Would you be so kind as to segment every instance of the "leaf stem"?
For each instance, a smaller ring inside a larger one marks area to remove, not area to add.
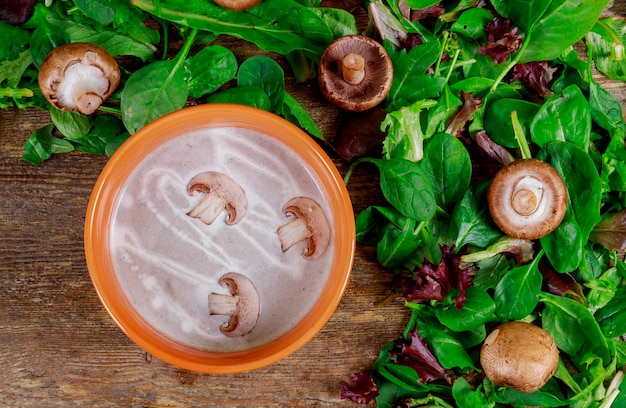
[[[516,110],[511,112],[511,117],[515,138],[522,154],[522,158],[526,159],[533,158],[525,135],[518,118]]]
[[[353,163],[352,162],[345,174],[343,180],[344,184],[347,186],[353,173],[355,168],[361,163],[368,161],[372,161],[370,159],[366,158],[356,159]]]
[[[434,77],[435,77],[439,76],[439,72],[445,48],[446,48],[449,36],[450,35],[448,31],[444,31],[442,35],[443,35],[443,43],[439,52],[439,54],[434,70]]]
[[[513,67],[518,64],[524,52],[530,41],[531,35],[527,34],[520,48],[506,68],[502,71],[496,79],[490,90],[492,92],[494,92],[504,78]]]
[[[460,54],[461,49],[457,49],[452,60],[452,62],[449,70],[446,76],[446,83],[448,83],[453,71],[457,68],[456,63]]]
[[[101,105],[98,109],[100,111],[117,115],[122,115],[122,111],[119,109],[105,106]]]

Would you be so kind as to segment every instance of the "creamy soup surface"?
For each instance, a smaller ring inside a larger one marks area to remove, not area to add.
[[[190,132],[165,143],[146,157],[128,178],[116,207],[110,242],[114,268],[123,291],[136,310],[150,325],[172,339],[197,348],[220,351],[241,350],[268,342],[282,334],[299,322],[310,309],[322,290],[327,280],[333,255],[332,236],[330,246],[320,257],[310,260],[301,257],[307,242],[300,243],[283,253],[275,230],[292,218],[282,213],[283,205],[296,196],[310,197],[322,206],[332,230],[332,221],[327,202],[311,172],[296,154],[271,137],[250,130],[227,127]],[[195,175],[206,171],[220,172],[237,182],[245,192],[248,204],[245,216],[236,225],[227,225],[225,210],[210,226],[186,214],[198,203],[203,194],[189,195],[186,186]],[[257,288],[261,305],[259,318],[252,332],[242,336],[228,338],[220,330],[220,325],[227,321],[228,317],[210,314],[207,297],[212,293],[226,294],[230,291],[219,284],[220,277],[230,272],[237,272],[249,278]]]

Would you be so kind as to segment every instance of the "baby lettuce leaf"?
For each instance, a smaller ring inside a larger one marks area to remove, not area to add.
[[[195,98],[199,98],[204,95],[210,94],[216,91],[235,77],[237,70],[237,61],[232,51],[220,45],[206,46],[193,56],[185,60],[184,64],[185,68],[185,78],[189,91],[189,95]],[[212,73],[207,76],[207,72]]]
[[[601,357],[605,365],[610,363],[611,357],[609,345],[597,322],[587,308],[578,302],[567,297],[553,295],[541,292],[540,300],[545,306],[542,316],[542,326],[553,338],[560,349],[572,356],[582,356],[586,353],[591,353]],[[573,333],[578,333],[574,337]]]
[[[532,263],[526,264],[512,269],[504,275],[495,288],[494,299],[496,306],[496,315],[503,320],[518,320],[522,319],[531,313],[535,308],[539,301],[539,294],[542,284],[542,276],[538,269],[538,262],[541,257],[537,256]]]
[[[498,14],[515,22],[516,25],[526,32],[530,31],[536,23],[544,14],[547,9],[550,5],[552,1],[540,0],[519,0],[514,2],[505,0],[491,0],[491,2]]]
[[[326,140],[323,133],[314,120],[298,100],[285,91],[284,98],[284,102],[281,113],[284,118],[299,126],[313,136],[322,140]]]
[[[626,39],[626,23],[623,19],[611,18],[606,18],[598,21],[591,31],[587,34],[586,39],[591,48],[593,60],[597,69],[604,74],[613,79],[626,81],[626,56],[624,52],[624,42]]]
[[[383,146],[383,153],[386,159],[403,159],[416,162],[420,161],[423,157],[425,136],[422,129],[421,118],[421,111],[436,105],[435,100],[421,100],[410,105],[402,107],[397,110],[389,112],[381,124],[381,129],[386,132],[386,136]]]
[[[568,142],[552,142],[544,147],[537,156],[540,160],[546,161],[552,165],[564,181],[568,194],[568,208],[564,219],[555,231],[541,238],[540,241],[546,252],[546,255],[556,269],[560,272],[570,272],[578,266],[582,260],[582,248],[594,226],[600,221],[601,189],[601,180],[594,164],[590,157],[584,150]]]
[[[263,89],[270,99],[270,111],[275,112],[281,112],[284,101],[285,88],[284,77],[284,71],[277,62],[266,56],[258,55],[249,58],[242,63],[237,74],[237,86],[255,86]]]
[[[518,146],[512,125],[511,114],[513,111],[517,112],[518,119],[521,127],[528,139],[530,135],[530,125],[539,110],[540,105],[523,99],[507,98],[502,98],[496,100],[489,104],[485,111],[484,122],[484,126],[490,138],[500,145],[511,148],[517,148]]]
[[[431,177],[436,199],[438,206],[446,211],[451,212],[456,203],[462,199],[469,186],[472,173],[472,168],[469,153],[461,141],[455,137],[446,133],[441,133],[429,139],[424,151],[424,160],[420,163],[423,170]]]
[[[557,171],[565,183],[568,193],[569,206],[572,210],[576,221],[580,228],[584,243],[588,240],[589,234],[600,219],[600,201],[601,195],[599,175],[590,156],[580,148],[570,143],[564,142],[555,142],[545,146],[538,156],[547,160]]]
[[[384,104],[405,105],[422,100],[437,97],[445,85],[445,78],[438,76],[434,76],[427,73],[428,69],[436,62],[441,51],[441,44],[436,40],[432,40],[414,48],[408,52],[405,50],[395,50],[389,42],[385,42],[385,48],[389,54],[392,60],[394,69],[394,76],[390,91],[385,99]]]
[[[33,133],[26,142],[24,146],[25,152],[22,159],[36,166],[40,165],[54,154],[70,152],[74,150],[74,146],[68,141],[57,137],[53,135],[54,125],[50,124],[40,128]]]
[[[60,110],[51,106],[49,110],[51,119],[58,130],[69,140],[78,139],[88,134],[92,126],[94,121],[93,117],[77,112],[69,112]]]
[[[380,173],[380,184],[383,195],[392,206],[394,207],[403,215],[418,221],[426,221],[431,219],[435,215],[436,209],[436,203],[434,190],[431,182],[418,163],[403,159],[394,159],[386,160],[371,158],[367,158],[363,160],[376,165]]]
[[[271,103],[268,95],[262,88],[255,86],[237,86],[239,87],[230,88],[210,95],[206,100],[207,103],[229,103],[240,104],[258,108],[263,110],[270,111],[271,107]]]
[[[166,114],[183,108],[187,102],[188,88],[182,70],[175,69],[177,63],[173,60],[157,61],[134,72],[129,78],[122,91],[121,102],[122,117],[125,126],[132,135],[148,123]]]
[[[592,28],[610,0],[553,0],[549,2],[542,0],[529,0],[528,3],[538,6],[532,10],[541,10],[543,2],[550,3],[540,18],[536,19],[537,15],[534,11],[529,15],[520,12],[515,15],[514,23],[522,27],[530,24],[529,31],[525,33],[526,37],[524,48],[518,62],[523,63],[533,61],[554,60],[567,48],[581,39]],[[517,2],[509,2],[510,4],[522,9]]]
[[[411,254],[417,250],[421,243],[420,232],[417,228],[417,224],[415,220],[407,217],[400,217],[397,224],[390,224],[385,228],[384,233],[377,246],[377,259],[379,263],[387,268],[393,268],[402,264],[403,261],[408,258]]]
[[[571,85],[559,93],[553,96],[544,104],[540,108],[530,124],[530,131],[532,136],[532,140],[540,146],[543,146],[553,141],[565,141],[570,142],[586,151],[589,149],[589,144],[591,132],[591,110],[587,100],[577,85]]]
[[[180,2],[144,0],[132,0],[132,4],[162,19],[186,26],[210,32],[216,35],[223,34],[255,43],[261,50],[275,52],[284,55],[296,50],[303,50],[319,58],[328,44],[334,39],[333,33],[323,19],[309,7],[301,5],[291,0],[281,0],[263,1],[256,6],[244,12],[236,12],[222,8],[211,1],[203,0],[191,0]]]
[[[476,329],[488,322],[496,320],[495,310],[496,306],[490,295],[486,293],[483,289],[476,286],[471,286],[466,291],[467,298],[462,309],[459,311],[453,301],[435,309],[435,315],[442,324],[451,330],[457,332],[471,331]]]
[[[486,247],[497,238],[501,236],[502,232],[496,227],[488,211],[486,195],[488,184],[483,183],[470,186],[465,193],[463,197],[455,207],[452,213],[452,219],[457,226],[458,230],[455,246],[459,251],[464,245],[469,244],[484,248]]]

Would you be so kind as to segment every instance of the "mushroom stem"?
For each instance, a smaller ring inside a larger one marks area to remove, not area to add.
[[[515,212],[521,215],[526,216],[533,214],[538,210],[545,210],[546,200],[543,200],[544,191],[543,188],[543,183],[539,180],[529,175],[527,175],[520,179],[516,184],[511,197],[511,205]]]
[[[87,92],[77,98],[76,103],[78,110],[82,113],[88,115],[92,114],[100,107],[104,100],[98,94],[91,92]]]
[[[234,296],[225,294],[211,293],[208,297],[208,303],[209,311],[210,315],[229,315],[231,316],[237,314],[239,300],[239,296]]]
[[[281,244],[281,250],[285,252],[298,243],[307,239],[313,235],[313,231],[302,218],[294,217],[292,220],[281,226],[276,230]]]
[[[342,75],[344,80],[348,83],[352,85],[357,85],[362,82],[365,75],[365,60],[362,55],[355,53],[349,53],[343,57],[342,62]]]
[[[227,200],[222,195],[215,193],[207,193],[187,214],[188,216],[199,219],[204,223],[208,225],[212,224],[215,219],[222,213],[227,204]]]

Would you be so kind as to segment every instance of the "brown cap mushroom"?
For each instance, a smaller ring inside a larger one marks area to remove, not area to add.
[[[189,195],[194,195],[200,192],[206,195],[186,214],[191,217],[199,219],[209,226],[223,210],[227,211],[225,223],[228,225],[233,225],[239,222],[244,216],[247,210],[247,199],[244,191],[234,180],[222,173],[213,171],[209,171],[198,174],[191,179],[187,186],[187,191]]]
[[[305,240],[307,241],[307,247],[303,252],[302,256],[306,259],[314,259],[324,253],[328,246],[330,241],[330,228],[325,215],[322,209],[316,201],[307,197],[296,197],[287,202],[283,208],[284,215],[293,214],[294,218],[277,229],[277,233],[280,241],[282,251],[285,252],[296,244]]]
[[[481,348],[480,355],[480,362],[486,376],[494,384],[513,388],[523,392],[533,392],[543,387],[556,371],[559,359],[559,351],[552,337],[543,329],[535,325],[526,322],[512,321],[499,326],[488,335]]]
[[[230,289],[231,294],[225,294],[211,293],[208,297],[208,304],[210,315],[217,315],[230,316],[229,321],[220,325],[220,331],[227,336],[232,337],[242,336],[251,332],[256,325],[260,312],[260,302],[257,290],[253,283],[246,277],[238,273],[231,272],[222,276],[219,281],[222,286]]]
[[[120,78],[120,70],[114,58],[103,48],[95,44],[80,42],[60,46],[54,49],[45,57],[39,70],[38,81],[42,93],[51,104],[60,110],[71,111],[78,111],[87,115],[94,113],[101,105],[115,90],[119,84]]]
[[[223,8],[235,11],[243,11],[251,8],[258,4],[262,0],[213,0],[216,4]]]
[[[372,108],[382,102],[390,90],[393,78],[393,66],[391,60],[383,46],[369,37],[360,35],[349,35],[337,39],[328,46],[321,57],[320,61],[318,79],[321,92],[330,102],[347,111],[362,111]]]
[[[520,159],[506,165],[496,173],[488,190],[488,205],[491,216],[500,229],[511,237],[532,240],[546,235],[556,229],[563,219],[567,208],[567,191],[563,181],[553,167],[546,163],[536,159]]]

